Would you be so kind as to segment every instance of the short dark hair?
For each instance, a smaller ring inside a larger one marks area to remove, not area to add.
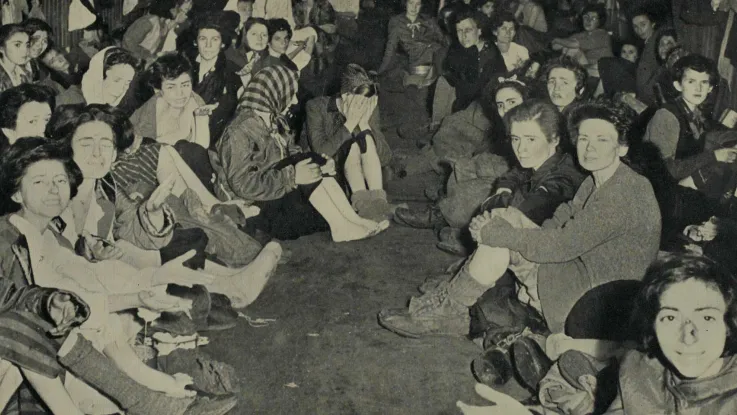
[[[28,35],[30,40],[30,35],[24,25],[18,24],[8,24],[0,26],[0,47],[5,47],[6,42],[14,35],[18,33],[24,33]]]
[[[103,61],[103,76],[105,79],[108,70],[115,65],[125,64],[131,66],[136,72],[139,67],[139,61],[125,49],[117,47],[113,47],[106,51]]]
[[[195,41],[197,41],[200,31],[205,29],[209,29],[217,31],[221,37],[223,45],[228,46],[232,43],[233,34],[232,34],[230,29],[227,25],[226,13],[229,15],[233,13],[238,17],[237,13],[233,12],[221,12],[215,12],[205,13],[198,16],[193,23],[195,36]]]
[[[737,278],[721,265],[706,257],[689,254],[672,254],[667,257],[656,261],[650,265],[643,279],[643,286],[636,298],[635,305],[631,317],[631,325],[633,333],[636,337],[640,351],[655,357],[660,354],[660,350],[655,332],[654,323],[660,308],[660,299],[663,293],[672,285],[692,279],[699,281],[721,293],[727,306],[724,320],[727,327],[727,336],[723,356],[728,356],[737,353]]]
[[[561,114],[552,103],[538,99],[527,100],[506,113],[504,119],[507,130],[507,134],[510,134],[512,124],[516,122],[534,121],[537,122],[541,130],[545,135],[548,142],[552,142],[556,138],[561,139],[560,129],[561,123]]]
[[[629,147],[633,141],[631,135],[632,127],[636,117],[636,112],[621,102],[612,100],[603,96],[599,96],[589,101],[579,103],[574,105],[567,115],[567,128],[570,139],[575,144],[577,140],[579,128],[582,122],[591,119],[600,119],[611,123],[614,127],[618,134],[618,144]]]
[[[88,105],[73,105],[63,106],[61,110],[54,113],[47,126],[46,134],[49,139],[71,149],[71,143],[76,130],[82,125],[95,120],[106,124],[111,128],[116,149],[120,152],[124,151],[131,146],[134,140],[134,133],[132,124],[121,110],[115,108],[105,104],[92,104]]]
[[[456,13],[454,17],[454,28],[459,23],[465,20],[469,19],[473,20],[478,29],[482,29],[482,20],[480,12],[468,6],[463,6]]]
[[[704,73],[708,73],[709,77],[710,86],[716,86],[719,81],[719,74],[716,65],[713,60],[701,55],[695,54],[691,54],[681,58],[677,61],[675,63],[672,70],[673,76],[673,81],[681,82],[686,70],[690,69],[696,72]]]
[[[584,68],[570,57],[565,55],[561,55],[548,60],[540,73],[540,79],[544,84],[547,83],[548,78],[553,69],[560,68],[569,70],[574,73],[576,80],[576,93],[578,94],[586,85],[588,78],[588,73]]]
[[[495,83],[491,91],[492,99],[496,100],[497,93],[503,89],[510,88],[515,90],[522,96],[523,100],[529,99],[530,95],[530,88],[521,81],[511,80],[502,80],[501,82]]]
[[[593,12],[597,14],[599,21],[599,28],[603,27],[606,23],[607,16],[606,9],[603,4],[593,3],[588,3],[582,10],[580,14],[582,24],[583,20],[583,16],[588,13]]]
[[[52,35],[53,31],[50,25],[46,22],[42,20],[35,18],[29,18],[24,20],[21,24],[31,36],[38,31],[42,31]]]
[[[279,18],[277,19],[271,19],[267,20],[266,26],[268,31],[269,39],[270,43],[274,35],[278,32],[283,31],[287,32],[288,39],[292,39],[292,30],[288,22],[284,19]]]
[[[74,161],[70,150],[63,147],[42,137],[28,137],[19,139],[0,155],[0,203],[2,214],[17,212],[21,206],[12,200],[12,196],[20,190],[21,182],[29,167],[38,162],[48,160],[56,160],[62,163],[69,177],[70,197],[76,196],[79,184],[83,181],[82,172]]]
[[[177,8],[182,2],[182,0],[155,0],[157,1],[152,1],[149,7],[149,14],[164,18],[171,19],[174,17],[171,12],[171,10]]]
[[[0,128],[15,129],[18,115],[20,108],[25,104],[31,102],[46,103],[52,111],[55,107],[55,96],[56,92],[51,87],[40,85],[24,83],[16,87],[10,88],[0,93]]]
[[[177,78],[184,74],[188,74],[192,77],[192,65],[189,59],[181,53],[172,52],[163,55],[156,59],[149,69],[151,75],[149,80],[150,86],[156,89],[161,89],[162,83],[166,80],[172,80]]]
[[[633,46],[637,50],[639,55],[641,49],[638,42],[632,39],[613,39],[612,43],[613,51],[615,56],[619,56],[622,50],[625,45],[629,45]]]
[[[513,14],[505,11],[506,12],[500,12],[495,14],[491,20],[489,29],[492,33],[502,27],[504,23],[508,22],[512,22],[516,30],[518,28],[518,24],[516,19]]]

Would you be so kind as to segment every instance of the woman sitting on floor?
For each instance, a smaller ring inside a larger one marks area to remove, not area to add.
[[[212,161],[217,171],[217,193],[222,200],[240,198],[261,208],[260,215],[250,220],[248,225],[262,230],[279,239],[292,239],[329,228],[334,241],[338,242],[362,239],[375,235],[390,226],[388,221],[376,222],[359,217],[349,203],[343,191],[333,177],[335,173],[335,162],[327,156],[314,153],[304,153],[294,142],[284,115],[292,103],[296,102],[297,82],[297,73],[283,66],[271,66],[257,73],[246,89],[237,116],[227,128],[217,147],[217,159]]]
[[[134,137],[129,123],[122,115],[105,106],[91,106],[69,114],[56,115],[49,127],[49,137],[67,143],[74,151],[75,160],[90,167],[83,167],[86,177],[85,194],[74,198],[81,208],[90,205],[78,198],[85,197],[101,208],[74,211],[76,234],[99,232],[99,226],[106,230],[105,221],[93,222],[100,210],[110,215],[111,202],[115,204],[116,226],[112,234],[128,243],[117,243],[122,259],[137,266],[158,266],[167,259],[163,252],[144,250],[160,248],[161,240],[151,241],[148,232],[135,231],[135,220],[150,207],[158,206],[165,211],[171,210],[178,225],[185,229],[202,229],[207,236],[207,260],[200,262],[207,274],[218,277],[206,287],[213,292],[226,294],[237,308],[244,307],[253,302],[275,269],[281,254],[280,245],[272,243],[261,249],[261,245],[239,229],[234,222],[244,222],[246,215],[254,215],[256,210],[222,204],[198,185],[199,181],[170,147],[148,141],[144,143]],[[74,145],[76,138],[88,147]],[[170,247],[176,252],[183,248]]]
[[[73,85],[57,97],[57,105],[84,104],[106,104],[114,107],[129,108],[132,103],[130,98],[127,103],[123,102],[136,75],[139,63],[131,54],[122,48],[114,47],[108,47],[95,54],[90,62],[89,67],[83,76],[80,86]]]
[[[342,74],[341,93],[339,97],[319,97],[308,102],[306,106],[306,124],[302,131],[302,142],[305,150],[328,154],[336,160],[339,175],[347,182],[350,188],[352,204],[361,216],[374,220],[385,220],[389,214],[389,207],[383,185],[382,165],[387,165],[391,159],[391,150],[382,132],[379,120],[378,95],[378,86],[360,65],[350,64]]]
[[[0,153],[21,138],[26,137],[43,136],[46,127],[52,115],[55,91],[49,87],[32,84],[21,84],[20,86],[11,88],[0,93]]]
[[[581,17],[584,31],[575,34],[567,38],[557,38],[552,40],[552,49],[557,51],[560,50],[565,54],[572,57],[580,64],[586,68],[590,76],[598,77],[598,62],[601,57],[613,57],[611,37],[603,27],[606,22],[606,9],[601,5],[597,4],[593,4],[585,7],[581,13]]]

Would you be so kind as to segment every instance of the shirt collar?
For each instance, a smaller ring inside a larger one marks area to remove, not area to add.
[[[197,54],[195,61],[199,63],[199,81],[202,81],[207,74],[214,71],[218,60],[219,56],[214,59],[207,61],[202,60],[201,56]]]
[[[2,59],[0,59],[0,67],[7,73],[13,84],[13,86],[17,86],[24,82],[22,76],[26,74],[26,73],[22,67],[16,65],[13,71],[6,66]]]

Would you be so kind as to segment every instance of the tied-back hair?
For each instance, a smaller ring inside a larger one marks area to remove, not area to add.
[[[378,94],[378,84],[374,77],[369,74],[364,68],[356,64],[349,64],[345,69],[341,78],[341,86],[340,90],[341,94],[349,93],[366,97],[372,97]]]
[[[19,139],[4,152],[0,156],[0,214],[7,214],[16,212],[22,207],[11,198],[20,190],[21,182],[29,167],[38,162],[48,160],[55,160],[62,163],[69,177],[70,195],[71,199],[76,196],[79,184],[83,181],[82,172],[73,160],[71,150],[54,142],[41,137],[29,137]]]
[[[666,258],[658,260],[651,264],[647,271],[643,280],[643,286],[636,299],[631,318],[632,333],[636,339],[641,352],[646,353],[652,357],[661,355],[654,327],[656,318],[660,310],[660,299],[664,292],[671,286],[691,279],[696,280],[717,291],[723,296],[726,306],[724,319],[727,329],[727,337],[722,357],[731,356],[737,352],[737,278],[721,265],[706,257],[689,254],[672,254]]]
[[[552,142],[556,139],[561,139],[560,129],[561,123],[561,116],[556,107],[552,104],[543,100],[537,99],[526,100],[516,107],[507,112],[504,118],[508,137],[511,132],[512,123],[519,122],[533,121],[537,123],[544,134],[548,142]]]

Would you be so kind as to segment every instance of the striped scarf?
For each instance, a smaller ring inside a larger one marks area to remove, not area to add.
[[[282,113],[288,108],[294,95],[296,94],[298,85],[298,73],[280,65],[263,68],[255,75],[245,89],[241,102],[239,107],[269,113],[271,117],[272,128],[280,132],[289,131],[288,122]]]

